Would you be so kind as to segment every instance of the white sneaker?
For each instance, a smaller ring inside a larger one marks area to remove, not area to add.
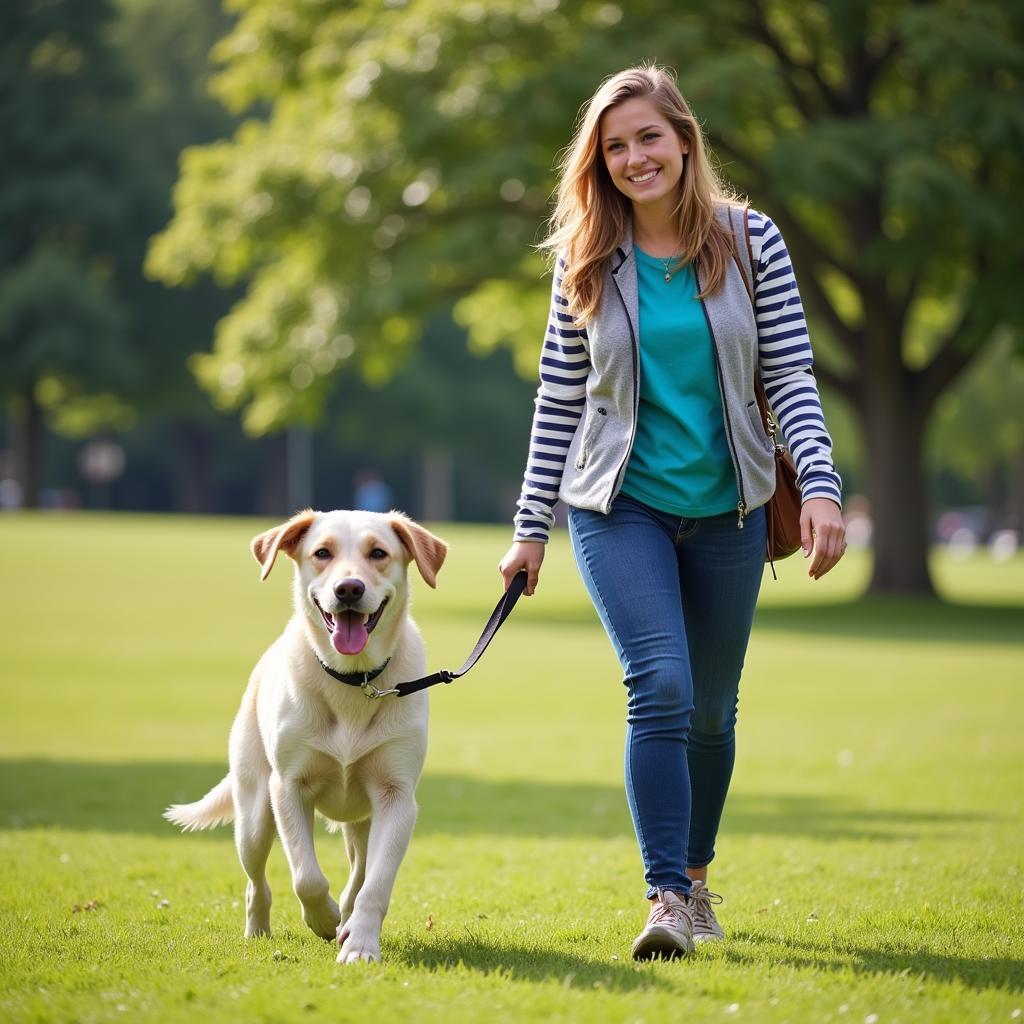
[[[632,949],[633,960],[673,959],[687,955],[694,951],[693,925],[690,908],[678,894],[670,890],[663,890],[653,903],[646,926],[634,942]]]
[[[693,881],[689,895],[688,904],[692,920],[693,939],[695,943],[724,940],[724,932],[716,918],[712,905],[724,902],[722,896],[707,889],[705,881]]]

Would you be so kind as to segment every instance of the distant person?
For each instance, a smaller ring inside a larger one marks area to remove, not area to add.
[[[356,474],[353,501],[353,509],[375,512],[389,512],[393,506],[393,493],[390,487],[374,469],[363,469]]]
[[[625,757],[626,792],[645,869],[650,917],[631,949],[634,959],[685,956],[697,943],[725,937],[712,906],[722,899],[707,888],[707,876],[734,763],[738,687],[766,555],[765,504],[774,492],[774,456],[753,395],[758,371],[796,459],[802,496],[801,533],[811,579],[818,579],[836,565],[845,548],[838,477],[812,371],[812,352],[793,270],[780,231],[765,214],[747,209],[716,179],[697,123],[668,69],[638,66],[608,78],[592,97],[562,164],[557,204],[543,248],[556,255],[552,301],[540,369],[540,384],[513,545],[499,564],[506,588],[519,570],[528,570],[527,594],[534,594],[557,498],[569,505],[570,538],[578,568],[623,669],[628,694]],[[753,299],[734,257],[748,230],[753,254]]]

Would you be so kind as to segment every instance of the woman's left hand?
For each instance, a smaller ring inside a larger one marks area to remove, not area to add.
[[[813,579],[821,578],[836,565],[846,550],[845,529],[839,506],[831,499],[821,497],[808,499],[802,506],[800,519],[803,556],[812,558],[807,574]]]

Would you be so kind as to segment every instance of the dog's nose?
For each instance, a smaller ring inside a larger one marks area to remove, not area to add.
[[[334,591],[336,597],[340,603],[347,605],[353,605],[361,599],[365,592],[365,584],[360,580],[353,578],[348,578],[342,580],[335,584]]]

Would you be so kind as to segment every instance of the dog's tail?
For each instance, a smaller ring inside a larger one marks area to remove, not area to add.
[[[194,803],[173,805],[164,812],[163,817],[169,821],[181,827],[184,832],[216,827],[232,821],[234,817],[234,809],[230,773],[211,790],[202,798]]]

